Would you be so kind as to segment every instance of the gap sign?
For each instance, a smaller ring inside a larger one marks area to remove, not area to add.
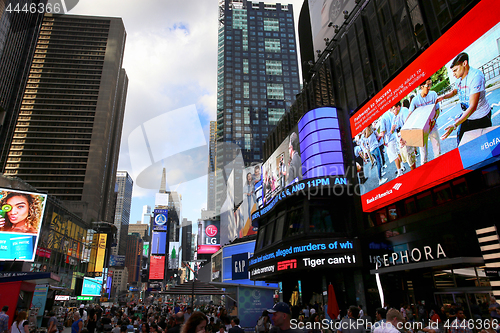
[[[248,273],[248,269],[249,263],[248,264],[249,253],[242,253],[240,254],[232,255],[232,280],[236,280],[249,279]]]

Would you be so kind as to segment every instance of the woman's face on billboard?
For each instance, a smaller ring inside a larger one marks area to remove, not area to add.
[[[15,196],[8,199],[6,203],[12,207],[11,211],[7,213],[9,219],[12,224],[16,224],[23,221],[28,217],[29,211],[29,205],[27,199],[23,196]]]

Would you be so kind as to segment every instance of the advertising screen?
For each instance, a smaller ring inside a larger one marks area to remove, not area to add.
[[[350,119],[359,181],[361,185],[363,210],[369,212],[455,177],[495,160],[500,153],[497,148],[500,131],[499,103],[500,93],[498,82],[489,65],[499,54],[496,42],[500,37],[499,17],[491,9],[495,1],[487,0],[478,4],[425,51]]]
[[[96,275],[94,276],[100,276],[103,274],[98,274],[96,273],[101,273],[103,271],[105,255],[107,236],[107,234],[97,234],[93,237],[98,236],[98,246],[96,258],[95,269]]]
[[[316,178],[341,176],[345,174],[339,125],[336,108],[328,107],[321,107],[308,112],[300,119],[298,125],[265,162],[262,166],[262,188],[261,195],[262,199],[259,203],[260,209],[273,205],[274,200],[285,188],[303,181]],[[316,186],[314,182],[308,182],[307,187]]]
[[[96,279],[84,277],[82,289],[81,296],[101,296],[102,281]]]
[[[165,232],[153,232],[152,242],[151,253],[154,254],[158,254],[165,255],[166,251],[167,243],[167,233]]]
[[[10,260],[25,261],[33,262],[36,251],[39,236],[43,219],[47,196],[43,194],[0,188],[0,261]]]
[[[243,170],[242,185],[243,201],[237,210],[234,214],[234,219],[231,220],[233,224],[229,226],[236,239],[257,233],[258,227],[257,225],[252,225],[251,215],[258,209],[258,203],[262,201],[262,179],[261,172],[262,164],[258,164],[248,167]]]
[[[220,250],[221,246],[219,245],[199,245],[198,244],[197,249],[198,254],[213,254]]]
[[[167,231],[168,227],[168,222],[167,224],[168,218],[168,209],[155,209],[154,212],[154,223],[153,230],[156,230]]]
[[[151,280],[163,280],[164,276],[165,262],[165,256],[160,256],[152,255],[150,259],[150,263],[149,278]]]
[[[125,255],[110,255],[110,259],[109,263],[110,267],[124,267],[125,265]]]
[[[169,242],[168,263],[168,268],[171,269],[178,269],[179,267],[179,263],[180,243],[178,242]]]

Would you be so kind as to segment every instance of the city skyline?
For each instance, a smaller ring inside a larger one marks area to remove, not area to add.
[[[69,14],[122,17],[127,34],[123,67],[127,69],[129,83],[118,169],[132,171],[127,141],[132,130],[141,124],[166,112],[190,105],[195,104],[199,115],[205,138],[208,144],[210,122],[216,119],[217,61],[218,1],[214,0],[197,3],[168,1],[151,1],[137,9],[137,3],[129,1],[108,1],[104,3],[93,0],[82,0]],[[183,195],[183,209],[182,216],[191,221],[196,221],[200,216],[202,208],[207,208],[207,175],[171,188]],[[156,185],[157,189],[146,189],[138,187],[135,177],[131,214],[131,221],[141,220],[143,205],[154,206],[154,195],[160,186],[161,172],[149,176]],[[295,29],[303,1],[293,0],[286,3],[293,4]],[[206,150],[204,170],[208,170],[208,145]]]

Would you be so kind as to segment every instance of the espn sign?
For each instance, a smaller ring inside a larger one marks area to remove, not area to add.
[[[277,270],[280,271],[289,269],[293,269],[297,268],[297,261],[296,259],[292,259],[290,260],[282,261],[277,263]]]

